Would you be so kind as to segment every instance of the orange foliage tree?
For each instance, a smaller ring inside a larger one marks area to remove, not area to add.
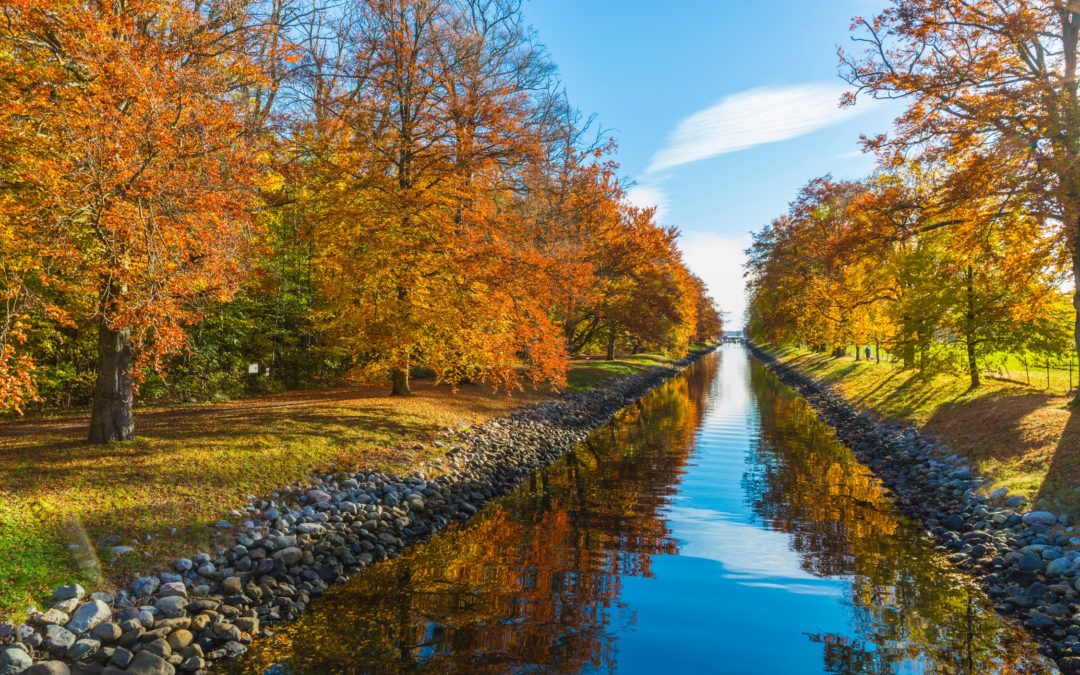
[[[5,223],[39,244],[35,253],[52,275],[38,278],[78,296],[78,304],[64,308],[67,319],[98,323],[98,377],[89,436],[92,443],[133,438],[132,401],[141,366],[183,346],[186,325],[199,319],[198,301],[229,299],[244,272],[244,245],[256,168],[248,89],[260,76],[245,44],[255,29],[244,4],[134,0],[112,3],[76,3],[15,0],[4,5],[0,49],[5,75],[0,80],[0,95],[6,102],[0,121],[5,163],[18,181],[2,203]]]

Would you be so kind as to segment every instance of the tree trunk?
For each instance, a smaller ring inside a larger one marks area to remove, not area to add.
[[[915,368],[915,342],[913,338],[914,331],[912,327],[912,323],[908,316],[904,315],[902,322],[902,327],[903,333],[901,351],[903,362],[903,368],[906,370]]]
[[[607,339],[607,349],[606,356],[607,360],[611,361],[615,359],[616,326],[613,323],[609,328]]]
[[[132,368],[133,356],[129,328],[116,330],[109,327],[103,319],[99,327],[99,346],[98,368],[88,440],[92,445],[134,439]]]
[[[981,385],[976,355],[976,319],[973,278],[974,278],[973,268],[969,265],[965,274],[967,310],[965,317],[965,337],[967,352],[968,367],[970,378],[970,385],[973,390]]]
[[[391,395],[396,396],[403,396],[412,394],[409,382],[409,368],[407,362],[404,368],[394,368],[391,373],[392,385],[392,390]]]
[[[1073,266],[1074,288],[1073,303],[1075,308],[1077,309],[1074,326],[1074,346],[1080,354],[1080,242],[1075,237],[1072,244],[1073,250]],[[1080,404],[1080,387],[1078,387],[1076,395],[1070,405],[1076,406]],[[1076,234],[1080,236],[1080,221],[1074,224],[1077,231]]]
[[[855,343],[855,361],[857,362],[861,360],[860,347],[859,343]]]

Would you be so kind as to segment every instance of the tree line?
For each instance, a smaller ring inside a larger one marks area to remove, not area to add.
[[[859,98],[894,99],[907,103],[889,134],[863,138],[864,149],[877,157],[876,170],[861,180],[834,180],[830,175],[809,181],[785,213],[754,235],[746,267],[749,300],[748,329],[758,339],[799,341],[821,350],[856,344],[856,356],[869,345],[895,353],[909,369],[962,368],[977,388],[982,368],[1005,353],[1074,358],[1080,336],[1076,324],[1080,267],[1080,112],[1077,67],[1080,4],[1059,0],[895,0],[879,16],[852,20],[854,50],[840,50],[841,73],[853,88],[842,103],[854,106]]]
[[[677,246],[678,232],[628,202],[610,139],[569,103],[553,63],[522,17],[519,0],[117,0],[81,3],[10,0],[0,10],[0,251],[0,409],[92,402],[91,442],[133,438],[133,396],[204,399],[258,389],[293,388],[340,380],[389,381],[393,394],[410,393],[409,374],[420,369],[449,384],[484,381],[512,391],[527,381],[563,386],[571,354],[656,349],[675,353],[720,332],[720,318],[702,282],[687,270]]]

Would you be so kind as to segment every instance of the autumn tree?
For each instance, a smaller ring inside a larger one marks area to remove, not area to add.
[[[913,152],[962,164],[973,154],[992,153],[1001,190],[1014,190],[1026,196],[1031,214],[1057,226],[1060,239],[1066,243],[1076,292],[1080,293],[1080,169],[1080,103],[1077,74],[1080,5],[1071,0],[894,0],[891,6],[873,19],[856,18],[852,23],[858,51],[840,53],[847,80],[855,87],[850,102],[859,96],[905,99],[909,106],[897,120],[894,134],[868,139],[868,146],[883,154]],[[1080,345],[1080,329],[1074,337]]]
[[[352,3],[347,22],[339,23],[341,44],[334,51],[353,55],[340,66],[345,76],[326,94],[328,115],[313,120],[325,141],[309,161],[321,167],[325,210],[319,236],[323,262],[322,285],[329,302],[327,317],[365,376],[390,374],[393,394],[409,394],[409,369],[415,364],[433,369],[443,381],[484,380],[515,387],[521,365],[532,378],[562,381],[566,352],[552,337],[558,334],[545,305],[537,298],[538,262],[529,227],[510,206],[519,173],[537,150],[531,91],[545,83],[546,61],[522,24],[517,2],[391,1]]]
[[[15,1],[4,4],[2,34],[5,75],[0,82],[6,106],[0,119],[7,165],[19,167],[18,199],[3,201],[5,222],[43,243],[43,263],[55,276],[47,282],[78,290],[79,305],[64,309],[71,318],[98,323],[98,373],[89,438],[94,443],[131,439],[134,434],[131,402],[142,368],[183,345],[186,326],[199,319],[199,301],[229,299],[243,274],[255,156],[249,88],[260,76],[246,44],[256,29],[244,3],[137,0],[99,4]]]

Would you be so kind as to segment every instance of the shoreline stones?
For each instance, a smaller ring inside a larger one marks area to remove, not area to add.
[[[28,622],[17,627],[0,623],[0,675],[36,672],[166,675],[205,672],[215,661],[240,657],[269,625],[298,618],[313,600],[369,565],[398,556],[405,547],[422,541],[453,523],[468,519],[488,502],[513,490],[537,469],[549,465],[624,408],[704,355],[707,351],[615,381],[606,387],[585,393],[567,393],[557,399],[523,408],[461,434],[447,428],[444,440],[434,442],[447,452],[406,477],[372,472],[328,475],[262,498],[249,497],[247,511],[234,517],[239,524],[233,546],[177,560],[168,570],[137,578],[117,594],[95,593],[89,599],[81,585],[62,586],[54,592],[53,606],[44,612],[32,612]]]
[[[1080,530],[1074,529],[1067,515],[1044,510],[1022,511],[1027,501],[1000,488],[984,495],[981,491],[986,481],[976,475],[968,460],[952,452],[948,447],[919,433],[916,429],[878,420],[868,413],[859,411],[833,389],[782,363],[751,344],[749,351],[785,383],[795,389],[818,415],[890,491],[893,502],[909,517],[923,524],[953,565],[978,579],[999,613],[1024,626],[1039,643],[1040,652],[1054,659],[1065,675],[1080,675]]]

